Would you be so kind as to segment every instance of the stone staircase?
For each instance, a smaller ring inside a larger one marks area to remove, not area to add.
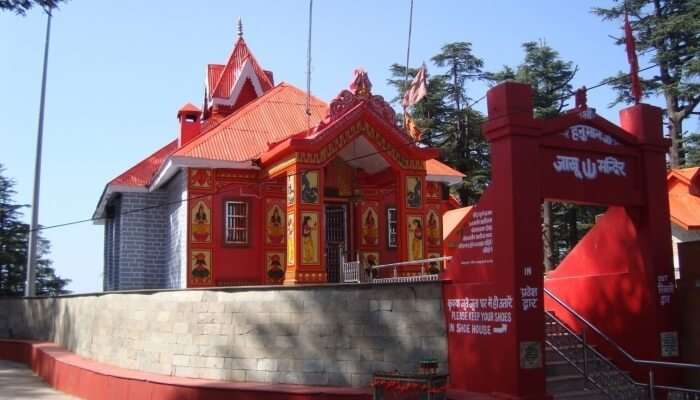
[[[646,399],[647,395],[643,387],[636,385],[626,372],[619,369],[593,347],[585,343],[582,337],[575,333],[552,313],[546,312],[546,334],[545,361],[547,377],[547,391],[556,399],[587,399],[596,400],[601,399],[628,400]]]

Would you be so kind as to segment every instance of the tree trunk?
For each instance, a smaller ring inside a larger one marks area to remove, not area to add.
[[[552,203],[548,201],[544,201],[542,208],[543,223],[542,227],[544,263],[545,272],[551,271],[555,268],[556,264],[554,253],[553,226],[552,228]]]
[[[568,251],[570,252],[577,243],[578,241],[578,226],[577,228],[578,217],[577,206],[573,204],[567,212],[568,238]]]
[[[683,149],[683,141],[682,120],[676,117],[671,117],[672,112],[669,112],[669,121],[668,130],[671,141],[671,146],[669,150],[669,159],[671,168],[677,168],[682,167],[685,163],[685,153]]]

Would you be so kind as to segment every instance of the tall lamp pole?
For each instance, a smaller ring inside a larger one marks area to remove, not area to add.
[[[42,149],[45,101],[47,73],[47,69],[50,35],[51,21],[52,15],[50,7],[43,10],[47,13],[47,19],[43,66],[38,126],[35,163],[32,210],[32,217],[29,234],[26,281],[25,288],[25,296],[34,296],[36,293],[36,283],[38,228],[39,205]]]

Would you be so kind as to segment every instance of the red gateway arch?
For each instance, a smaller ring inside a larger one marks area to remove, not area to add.
[[[659,359],[678,355],[662,351],[661,341],[677,337],[673,314],[673,268],[667,192],[665,155],[669,142],[662,137],[661,109],[642,103],[620,111],[621,127],[609,122],[583,104],[559,117],[546,120],[534,119],[532,94],[530,86],[509,82],[493,87],[487,94],[488,118],[484,131],[491,147],[492,183],[472,210],[462,230],[459,245],[445,273],[445,312],[447,321],[450,377],[454,388],[476,392],[504,394],[506,398],[533,399],[549,398],[545,386],[545,310],[555,311],[560,318],[576,326],[566,311],[544,294],[545,287],[639,358]],[[546,200],[609,206],[608,210],[555,270],[544,280],[541,204]]]

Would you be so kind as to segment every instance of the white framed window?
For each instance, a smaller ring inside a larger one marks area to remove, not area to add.
[[[244,201],[225,201],[225,243],[237,245],[247,245],[249,237],[248,203]]]
[[[398,239],[397,228],[397,209],[394,207],[388,207],[387,210],[387,243],[388,247],[392,248],[396,248],[398,245],[397,237]]]

